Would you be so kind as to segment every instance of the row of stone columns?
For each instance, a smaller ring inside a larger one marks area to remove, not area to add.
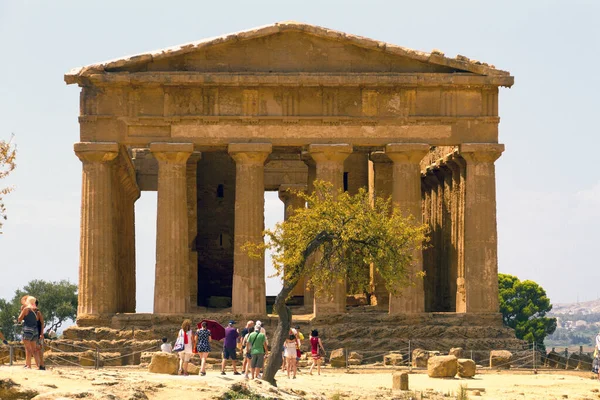
[[[426,279],[425,277],[426,311],[447,311],[463,313],[498,312],[496,211],[495,180],[495,161],[502,153],[504,146],[499,144],[463,144],[453,153],[439,160],[424,171],[422,182],[423,210],[424,222],[429,225],[430,244],[424,251]]]
[[[450,160],[434,172],[438,183],[425,184],[423,208],[420,162],[429,149],[429,144],[387,144],[384,152],[370,154],[374,170],[374,189],[377,196],[391,196],[394,203],[407,215],[412,215],[417,223],[421,223],[424,214],[427,222],[446,226],[446,234],[438,240],[442,249],[449,248],[454,250],[442,252],[444,268],[456,270],[456,312],[497,312],[497,259],[494,162],[503,150],[503,146],[496,144],[465,144],[460,146],[460,153],[465,163]],[[115,143],[77,143],[74,148],[83,165],[79,314],[109,314],[117,312],[133,312],[135,308],[135,287],[134,218],[133,204],[139,195],[129,155]],[[189,311],[197,293],[197,254],[193,244],[196,232],[196,164],[201,155],[194,153],[192,143],[152,143],[149,148],[158,162],[157,245],[154,313],[183,313]],[[238,314],[262,314],[266,313],[264,267],[264,259],[252,259],[241,247],[247,242],[261,242],[264,225],[264,164],[272,149],[269,143],[233,143],[227,148],[236,165],[235,236],[232,312]],[[353,151],[351,144],[312,144],[304,155],[309,169],[308,192],[312,191],[312,182],[316,179],[332,183],[335,192],[343,188],[344,161]],[[418,313],[426,311],[422,280],[417,279],[399,295],[390,297],[382,288],[380,278],[373,276],[374,295],[379,305],[387,303],[390,313]],[[315,314],[345,312],[346,284],[341,281],[335,283],[332,298],[315,298],[314,305]],[[411,277],[423,270],[423,255],[416,250]],[[312,296],[303,285],[297,292],[305,294],[305,302]],[[290,210],[303,204],[292,204],[290,198]]]

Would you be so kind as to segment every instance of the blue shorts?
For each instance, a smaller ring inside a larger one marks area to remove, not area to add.
[[[232,348],[224,347],[223,350],[223,358],[226,359],[236,360],[237,359],[236,352],[236,347],[230,347]]]

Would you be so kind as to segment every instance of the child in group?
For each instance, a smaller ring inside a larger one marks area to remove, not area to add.
[[[167,343],[167,337],[164,337],[162,338],[161,351],[167,353],[172,353],[172,347],[170,343]]]
[[[293,372],[293,379],[296,379],[296,361],[298,345],[298,341],[295,334],[291,333],[286,340],[284,344],[284,353],[286,361],[287,376],[290,378],[290,372]]]
[[[321,365],[321,355],[320,350],[322,350],[322,354],[325,354],[325,350],[322,344],[322,340],[318,337],[319,333],[316,329],[311,332],[310,342],[311,346],[312,362],[309,372],[310,375],[312,375],[312,372],[315,365],[317,365],[317,369],[318,375],[320,375]]]

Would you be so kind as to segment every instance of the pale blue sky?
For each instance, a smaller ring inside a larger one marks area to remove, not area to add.
[[[18,168],[8,181],[17,189],[5,199],[9,214],[0,243],[0,297],[7,298],[31,279],[77,281],[78,269],[81,164],[71,149],[78,138],[78,87],[64,85],[63,74],[74,67],[232,32],[284,20],[297,20],[424,51],[440,49],[450,56],[460,54],[507,69],[516,77],[513,89],[500,89],[500,142],[506,143],[506,152],[497,162],[499,271],[540,282],[554,303],[591,300],[599,297],[599,263],[595,250],[600,247],[600,177],[596,152],[600,145],[597,117],[599,111],[600,75],[593,69],[600,64],[600,1],[363,1],[255,1],[251,2],[151,1],[0,1],[0,137],[8,139],[14,131],[19,150]],[[137,203],[138,311],[151,311],[154,273],[155,194],[145,192]],[[266,198],[267,225],[282,218],[283,206],[274,194]],[[276,287],[271,281],[267,290],[272,293]]]

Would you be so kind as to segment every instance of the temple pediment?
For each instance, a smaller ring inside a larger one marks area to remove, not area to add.
[[[419,74],[424,73],[454,74],[458,73],[470,75],[508,77],[510,73],[496,69],[492,66],[460,56],[449,58],[439,51],[426,53],[370,39],[307,24],[284,22],[147,53],[136,55],[74,69],[65,75],[66,83],[81,83],[82,78],[96,74],[154,72],[160,73],[179,72],[222,73],[331,73],[339,74],[370,73]]]

